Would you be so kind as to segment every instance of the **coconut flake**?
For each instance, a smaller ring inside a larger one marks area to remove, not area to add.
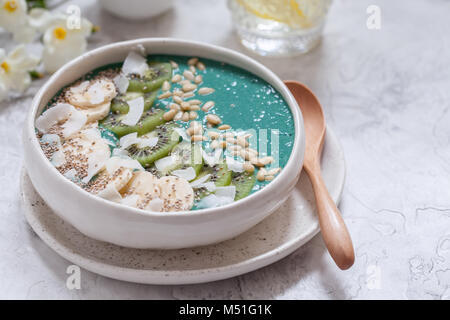
[[[216,186],[214,182],[207,182],[205,183],[200,186],[205,188],[210,192],[211,192],[215,191],[217,187]]]
[[[214,194],[212,194],[205,197],[197,204],[197,208],[201,209],[204,208],[210,208],[219,207],[233,202],[235,200],[234,199],[227,197],[221,197]]]
[[[159,171],[163,171],[168,167],[174,164],[175,162],[175,161],[172,156],[168,156],[163,158],[162,158],[154,162],[155,166]]]
[[[125,205],[133,207],[137,207],[137,204],[139,200],[139,196],[135,194],[131,195],[130,195],[122,199],[120,202],[121,203]]]
[[[60,137],[56,134],[44,134],[41,139],[43,142],[53,144],[58,149],[53,154],[50,160],[52,164],[56,167],[62,166],[62,165],[66,163],[65,155],[64,154],[62,150],[62,147]]]
[[[77,180],[77,171],[75,169],[71,169],[69,170],[63,174],[66,178],[73,181]]]
[[[64,124],[60,126],[63,128],[62,133],[65,138],[76,132],[80,130],[87,122],[87,118],[85,114],[75,109],[72,105],[65,103],[59,103],[50,108],[43,113],[36,119],[35,125],[38,130],[43,133],[47,133],[50,128],[59,123],[66,120]]]
[[[95,127],[92,127],[82,130],[81,133],[91,140],[97,140],[102,139],[101,134],[97,126],[93,126]]]
[[[122,71],[125,75],[132,74],[137,74],[141,76],[141,77],[145,75],[144,74],[149,68],[145,58],[141,55],[135,52],[136,51],[131,51],[126,58],[124,62],[122,67]]]
[[[123,157],[129,157],[129,155],[128,151],[120,148],[114,148],[112,152],[112,156]]]
[[[159,198],[155,198],[150,201],[145,208],[146,210],[156,212],[161,212],[163,208],[164,202],[163,200]]]
[[[61,126],[63,128],[62,133],[63,137],[68,137],[77,132],[85,125],[87,121],[87,117],[84,113],[73,108],[73,110],[66,122]]]
[[[190,183],[191,187],[194,188],[200,188],[202,184],[203,184],[208,181],[208,180],[211,176],[211,174],[207,174],[203,176]]]
[[[137,132],[133,132],[133,133],[128,134],[120,138],[119,143],[122,149],[125,149],[134,144],[136,144],[140,141],[139,140],[137,136]]]
[[[127,158],[123,157],[120,157],[114,156],[110,158],[106,162],[105,164],[106,170],[110,175],[114,174],[115,171],[121,167],[131,169],[136,169],[141,171],[145,170],[144,169],[140,163],[136,160],[128,157]]]
[[[129,111],[121,121],[123,124],[131,126],[135,126],[141,117],[144,110],[144,100],[142,96],[135,99],[128,101],[129,109]]]
[[[159,137],[149,137],[147,138],[140,138],[138,143],[138,147],[141,148],[149,147],[153,147],[157,145],[159,139],[157,138]]]
[[[175,128],[174,129],[175,133],[176,132],[182,137],[183,141],[189,141],[190,143],[191,139],[187,136],[187,134],[184,128],[181,128],[177,127]]]
[[[119,93],[123,94],[127,91],[129,84],[129,79],[121,74],[120,74],[113,78],[113,81],[116,86]]]
[[[225,186],[223,187],[216,187],[215,194],[216,196],[221,197],[225,197],[230,198],[234,200],[236,193],[236,187],[234,186]]]
[[[113,184],[109,185],[105,188],[96,194],[100,197],[111,201],[120,203],[122,199],[122,197],[121,195],[114,186]]]
[[[235,172],[239,173],[244,171],[243,164],[242,162],[236,160],[231,157],[226,157],[226,161],[228,169]]]
[[[202,156],[205,161],[208,165],[212,167],[213,166],[220,162],[220,160],[222,153],[222,149],[217,149],[213,152],[215,153],[211,155],[202,150]]]
[[[195,179],[196,175],[194,168],[190,167],[189,167],[185,169],[176,170],[172,171],[171,174],[179,177],[184,179],[188,181]]]

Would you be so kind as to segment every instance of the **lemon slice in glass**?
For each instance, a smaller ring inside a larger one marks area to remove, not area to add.
[[[237,0],[247,11],[260,18],[276,21],[287,25],[294,28],[303,28],[310,27],[310,23],[308,18],[302,9],[306,7],[312,0]]]

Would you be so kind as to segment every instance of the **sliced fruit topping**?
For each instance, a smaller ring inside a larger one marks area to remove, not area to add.
[[[194,193],[192,188],[186,180],[179,177],[170,176],[166,176],[159,179],[159,185],[161,192],[160,198],[164,201],[164,211],[180,211],[189,210],[193,206],[194,200]]]
[[[179,142],[180,136],[174,130],[174,125],[159,125],[156,129],[146,136],[148,138],[155,137],[159,138],[155,146],[139,146],[139,144],[133,144],[126,148],[131,158],[138,160],[144,167],[148,167],[152,164],[157,160],[167,156],[172,150]]]
[[[85,81],[76,86],[72,86],[66,91],[65,96],[68,102],[73,105],[79,108],[89,108],[97,106],[111,101],[116,95],[116,89],[114,84],[112,80],[104,78],[89,81]]]
[[[132,132],[136,132],[140,135],[146,134],[165,122],[163,118],[164,110],[160,109],[156,109],[152,108],[144,112],[139,120],[136,125],[129,126],[123,123],[122,120],[126,115],[120,114],[110,113],[107,117],[100,122],[104,127],[121,137]]]
[[[159,175],[162,176],[172,174],[174,170],[181,170],[191,168],[193,168],[195,175],[192,179],[186,179],[189,181],[193,179],[199,174],[203,166],[202,153],[202,149],[200,145],[192,144],[189,142],[182,142],[174,147],[170,155],[170,156],[158,160],[155,164],[157,170]],[[173,129],[178,132],[177,128]]]
[[[237,173],[233,173],[231,184],[232,185],[236,187],[236,192],[235,196],[234,201],[236,201],[245,197],[250,194],[250,193],[254,186],[256,181],[256,177],[255,174],[246,172],[244,171],[245,172]]]
[[[128,205],[138,208],[151,211],[162,211],[162,207],[163,203],[160,197],[160,188],[158,182],[158,178],[150,173],[145,171],[139,171],[141,172],[136,172],[125,188],[121,190],[123,196],[122,203]]]
[[[38,130],[42,133],[53,133],[60,134],[64,137],[68,137],[77,132],[86,124],[87,118],[85,114],[80,111],[76,109],[71,105],[66,103],[59,103],[54,106],[50,108],[40,115],[36,120],[35,125]]]
[[[149,92],[154,90],[160,88],[165,81],[169,81],[172,76],[172,68],[170,63],[158,62],[150,62],[148,65],[149,69],[145,70],[142,75],[132,74],[130,75],[129,82],[128,91]]]
[[[72,169],[76,170],[78,178],[80,178],[83,183],[87,183],[98,173],[104,168],[106,162],[110,157],[110,149],[108,145],[101,137],[100,133],[96,127],[82,130],[77,134],[65,141],[62,145],[62,151],[65,156],[66,162],[61,169],[62,173]]]
[[[189,210],[193,205],[194,194],[192,188],[186,180],[180,177],[170,176],[164,177],[160,179],[145,170],[141,172],[137,172],[127,185],[122,191],[123,195],[122,203],[145,210],[154,211],[178,211]]]
[[[126,114],[129,112],[129,107],[128,102],[137,98],[142,97],[144,98],[144,112],[151,108],[157,96],[157,91],[153,91],[148,93],[134,92],[129,92],[120,95],[114,98],[111,103],[111,111],[115,113]]]

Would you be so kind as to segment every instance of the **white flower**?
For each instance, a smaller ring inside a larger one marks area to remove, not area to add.
[[[24,45],[20,45],[7,55],[3,49],[0,49],[0,98],[1,100],[3,91],[3,98],[5,98],[7,90],[15,90],[21,93],[27,89],[31,82],[31,76],[29,75],[29,71],[35,68],[39,62],[38,58],[28,54]]]
[[[25,0],[0,0],[0,26],[6,30],[12,33],[15,41],[20,42],[29,42],[33,39],[36,34],[34,28],[30,26],[27,14],[27,5]]]
[[[87,42],[86,38],[91,34],[93,25],[92,23],[85,19],[81,19],[79,29],[72,29],[67,26],[67,16],[59,14],[51,18],[43,37],[44,46],[43,57],[44,68],[48,72],[53,73],[63,65],[73,59],[85,52],[87,46]]]

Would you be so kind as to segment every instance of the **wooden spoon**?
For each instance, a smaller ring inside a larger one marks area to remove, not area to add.
[[[328,192],[321,175],[320,161],[322,149],[324,141],[326,127],[323,112],[320,104],[316,96],[312,93],[310,89],[298,82],[294,81],[285,81],[285,83],[295,98],[302,112],[305,126],[306,144],[304,163],[303,167],[309,176],[315,195],[320,226],[323,239],[331,256],[339,268],[343,270],[350,268],[354,262],[354,252],[352,240],[338,209]]]

